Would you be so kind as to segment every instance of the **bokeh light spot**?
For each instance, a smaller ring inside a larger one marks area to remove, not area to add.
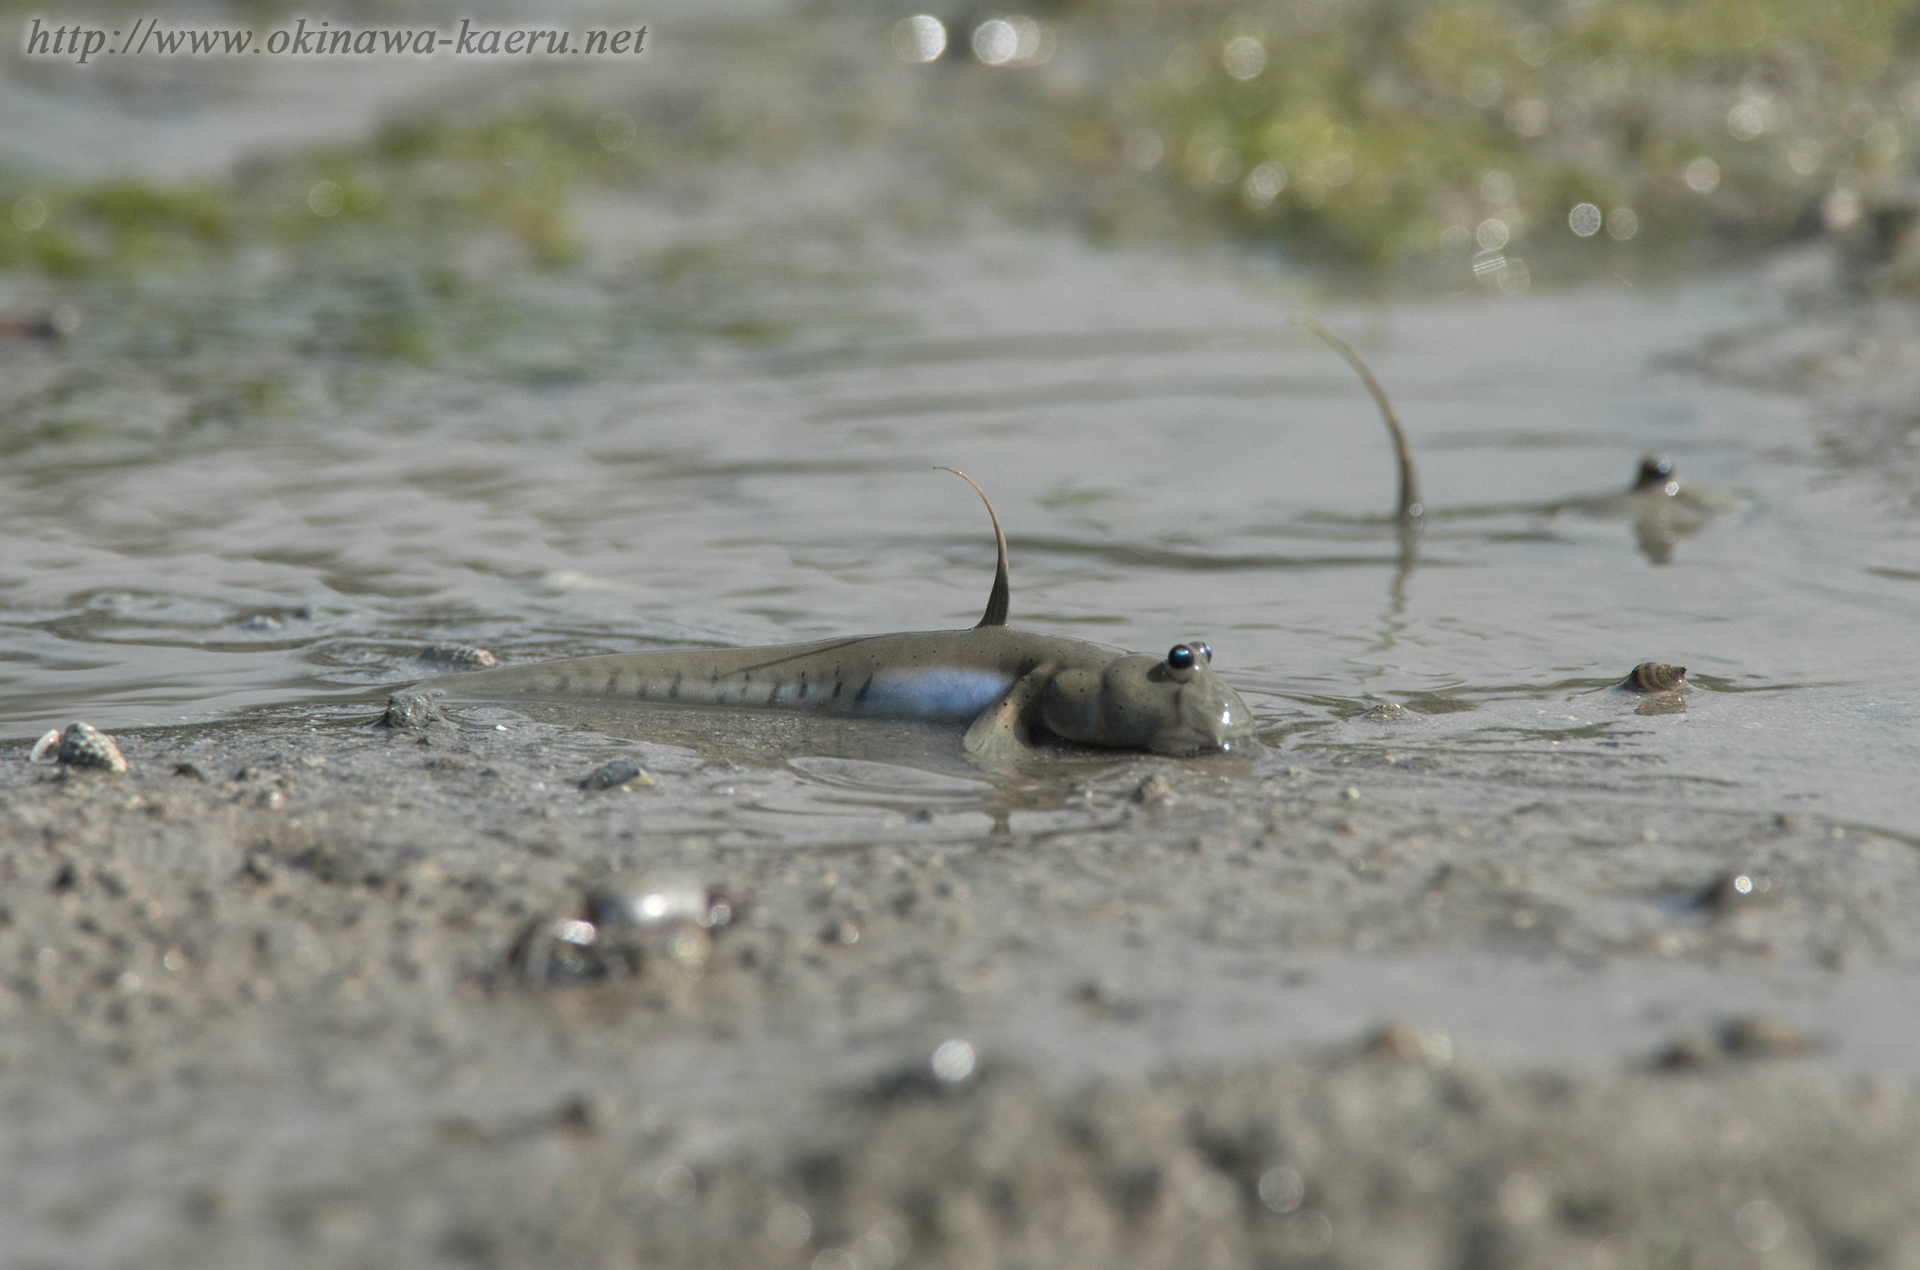
[[[1712,159],[1701,155],[1688,162],[1683,170],[1683,180],[1688,187],[1698,193],[1709,193],[1718,187],[1721,177],[1719,165]]]
[[[24,233],[30,233],[39,229],[46,223],[48,212],[45,202],[37,197],[29,195],[17,199],[13,205],[11,214],[12,222],[18,230]]]
[[[972,47],[977,60],[988,65],[1003,65],[1015,59],[1019,44],[1018,35],[1011,23],[1005,20],[995,18],[980,24],[975,30],[972,37]]]
[[[891,37],[893,50],[901,60],[911,63],[929,63],[938,59],[946,50],[948,38],[945,26],[937,17],[921,14],[902,19],[894,25]]]
[[[1236,80],[1250,80],[1260,75],[1267,65],[1267,52],[1261,41],[1251,36],[1242,35],[1229,41],[1223,50],[1223,65],[1228,74]]]
[[[594,126],[595,137],[602,148],[610,152],[624,151],[636,143],[638,134],[637,125],[631,116],[622,111],[611,111],[601,115]]]
[[[931,1069],[935,1077],[944,1083],[955,1084],[966,1080],[974,1072],[976,1060],[974,1049],[967,1041],[959,1039],[950,1039],[941,1043],[932,1054]]]
[[[782,1203],[774,1206],[767,1216],[765,1230],[768,1240],[777,1246],[791,1251],[800,1249],[808,1243],[812,1234],[812,1224],[810,1216],[806,1209],[794,1203]]]
[[[1733,1231],[1740,1244],[1753,1252],[1764,1253],[1773,1251],[1783,1242],[1787,1231],[1786,1220],[1777,1207],[1765,1199],[1754,1199],[1741,1206],[1733,1218]]]
[[[1828,228],[1835,231],[1842,231],[1850,228],[1859,220],[1862,209],[1860,193],[1850,185],[1838,184],[1827,194],[1821,205],[1822,219]]]
[[[316,216],[323,218],[330,218],[336,216],[343,210],[345,203],[345,192],[338,183],[326,179],[315,184],[309,189],[306,202],[311,212]]]
[[[1243,187],[1243,200],[1250,209],[1258,211],[1269,207],[1286,185],[1286,173],[1284,167],[1276,163],[1267,162],[1257,165],[1248,175]]]
[[[1123,158],[1129,167],[1142,172],[1150,171],[1159,164],[1164,154],[1164,144],[1156,133],[1142,129],[1129,132],[1123,143]]]
[[[1280,1165],[1266,1169],[1258,1178],[1257,1191],[1262,1205],[1275,1214],[1285,1215],[1298,1209],[1305,1197],[1305,1183],[1300,1173],[1290,1166]]]

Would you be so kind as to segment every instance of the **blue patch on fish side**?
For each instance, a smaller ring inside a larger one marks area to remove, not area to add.
[[[1004,693],[1013,681],[1008,675],[986,671],[938,668],[877,673],[857,713],[870,717],[917,719],[936,721],[961,721],[975,718]]]

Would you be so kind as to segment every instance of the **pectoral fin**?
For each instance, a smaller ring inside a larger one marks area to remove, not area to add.
[[[1008,766],[1015,762],[1030,746],[1027,721],[1053,674],[1052,666],[1037,667],[1019,679],[970,725],[963,739],[963,751],[974,761],[984,767]]]

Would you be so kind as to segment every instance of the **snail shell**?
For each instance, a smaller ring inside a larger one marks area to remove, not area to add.
[[[1636,666],[1622,682],[1620,686],[1631,690],[1652,693],[1664,692],[1676,689],[1685,684],[1686,668],[1659,663],[1647,662]]]

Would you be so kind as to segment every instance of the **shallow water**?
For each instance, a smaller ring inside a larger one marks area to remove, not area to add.
[[[1774,316],[1779,301],[1758,276],[1717,277],[1658,292],[1618,284],[1521,298],[1325,305],[1272,271],[1230,258],[1095,252],[1064,238],[1004,237],[937,249],[900,248],[859,304],[893,315],[895,335],[839,334],[760,349],[714,340],[667,367],[656,353],[574,379],[379,370],[279,417],[158,438],[130,424],[20,450],[6,470],[0,598],[5,734],[23,738],[81,716],[110,729],[218,718],[249,708],[319,706],[427,675],[408,659],[428,640],[477,642],[513,661],[694,642],[759,643],[971,623],[990,579],[990,537],[972,494],[933,464],[963,467],[994,496],[1012,541],[1015,625],[1143,650],[1204,636],[1281,749],[1382,749],[1487,767],[1514,753],[1560,757],[1568,778],[1634,794],[1799,809],[1920,833],[1920,810],[1904,790],[1920,697],[1905,674],[1919,595],[1897,568],[1911,526],[1878,503],[1865,475],[1824,464],[1802,400],[1720,386],[1659,364],[1717,331]],[[1432,515],[1410,559],[1380,516],[1393,500],[1391,457],[1371,405],[1335,355],[1287,323],[1306,304],[1362,345],[1407,422]],[[1626,517],[1533,507],[1626,489],[1643,451],[1671,453],[1683,480],[1728,491],[1730,511],[1699,519],[1656,564]],[[12,373],[111,375],[118,333],[108,317],[68,352],[7,349]],[[1691,668],[1684,713],[1637,715],[1638,698],[1601,688],[1644,659]],[[1378,702],[1406,702],[1413,714],[1388,724],[1352,717]]]

